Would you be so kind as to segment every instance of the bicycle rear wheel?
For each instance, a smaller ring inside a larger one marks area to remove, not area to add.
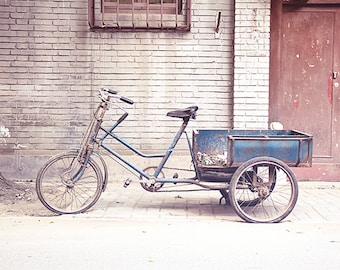
[[[83,163],[78,161],[78,152],[67,152],[55,156],[46,162],[39,172],[36,181],[36,191],[39,199],[46,208],[58,214],[75,214],[83,212],[87,210],[97,202],[102,192],[103,182],[102,174],[97,164],[90,158],[88,164],[84,167]]]
[[[297,201],[298,195],[298,185],[294,174],[288,166],[283,162],[277,159],[269,157],[258,157],[249,160],[240,166],[235,172],[231,180],[229,191],[229,199],[236,213],[243,219],[248,222],[271,223],[279,222],[288,216],[293,209]]]

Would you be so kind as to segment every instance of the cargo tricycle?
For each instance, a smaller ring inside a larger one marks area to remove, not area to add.
[[[80,146],[52,157],[43,165],[38,174],[36,181],[36,188],[37,194],[42,204],[50,210],[58,214],[74,214],[86,211],[96,203],[106,188],[108,180],[108,167],[99,150],[103,151],[124,167],[137,176],[136,179],[144,189],[150,192],[162,192],[170,184],[183,184],[194,185],[202,189],[219,191],[223,197],[232,207],[240,218],[247,222],[272,223],[281,221],[291,213],[297,201],[298,195],[298,184],[295,176],[290,167],[295,166],[312,166],[312,136],[295,130],[245,130],[223,129],[199,129],[193,131],[191,141],[186,130],[189,121],[196,118],[198,107],[194,106],[168,112],[167,116],[181,119],[182,123],[165,153],[153,154],[145,154],[117,134],[114,130],[126,119],[128,113],[121,103],[134,104],[132,100],[121,95],[114,90],[103,88],[99,90],[100,103],[94,113]],[[177,172],[170,177],[165,177],[164,168],[183,133],[187,142],[192,164],[193,177],[180,178]],[[142,169],[137,166],[112,146],[112,140],[141,157],[147,159],[160,159],[160,164]],[[105,114],[112,106],[122,112],[108,129],[103,123]],[[126,188],[132,180],[129,179],[123,183]]]

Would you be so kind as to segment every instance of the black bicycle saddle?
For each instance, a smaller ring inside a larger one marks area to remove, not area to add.
[[[168,112],[167,115],[167,116],[171,117],[182,118],[182,119],[189,118],[195,119],[196,117],[196,111],[198,110],[198,106],[191,106],[184,109],[180,109]]]

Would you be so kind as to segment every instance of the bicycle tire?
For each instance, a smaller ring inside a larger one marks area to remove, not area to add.
[[[294,174],[288,166],[280,160],[270,157],[258,157],[249,160],[244,163],[237,169],[232,177],[229,189],[229,200],[237,215],[247,222],[255,223],[276,223],[281,221],[291,213],[296,204],[298,197],[298,184]]]
[[[98,200],[102,192],[103,184],[103,177],[98,165],[90,158],[85,169],[82,169],[83,164],[78,161],[78,153],[73,151],[73,152],[62,153],[53,157],[46,162],[40,170],[37,176],[36,183],[36,191],[39,199],[46,208],[57,214],[76,214],[84,212],[93,206]],[[78,172],[82,172],[80,178],[76,181],[71,181]]]

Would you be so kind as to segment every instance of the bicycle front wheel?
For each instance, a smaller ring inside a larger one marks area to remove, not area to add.
[[[298,185],[294,174],[285,163],[277,159],[269,157],[257,157],[249,160],[240,166],[235,172],[231,180],[229,191],[229,199],[236,213],[243,219],[248,222],[271,223],[279,222],[288,216],[293,209],[297,201],[298,195]]]
[[[36,181],[36,191],[39,199],[45,207],[57,214],[75,214],[83,212],[87,210],[97,202],[102,192],[102,186],[103,179],[102,174],[97,164],[91,159],[85,167],[82,163],[78,161],[78,152],[66,152],[53,157],[42,167],[38,174]]]

